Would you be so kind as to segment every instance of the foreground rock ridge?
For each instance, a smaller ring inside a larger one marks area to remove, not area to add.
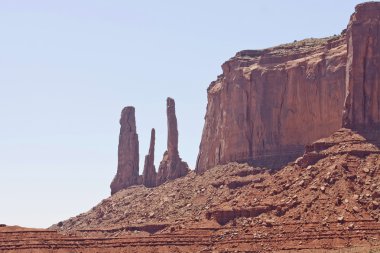
[[[139,145],[138,136],[136,131],[135,108],[133,107],[125,107],[122,111],[121,115],[120,124],[120,130],[118,152],[118,164],[117,173],[112,182],[110,186],[111,190],[111,195],[122,189],[129,187],[129,186],[138,184],[139,178]]]
[[[321,138],[327,136],[342,126],[341,118],[344,109],[344,127],[356,128],[380,124],[380,16],[380,6],[377,1],[358,5],[348,24],[347,32],[343,31],[341,35],[323,39],[310,39],[263,50],[248,50],[242,51],[222,65],[223,73],[208,87],[208,101],[204,127],[195,171],[201,173],[216,165],[233,161],[250,163],[275,168],[279,168],[303,153],[303,146]]]
[[[130,106],[123,108],[120,121],[120,131],[118,151],[118,164],[117,173],[111,184],[111,195],[123,189],[136,185],[143,185],[147,187],[156,187],[168,181],[184,176],[190,171],[186,162],[183,162],[179,155],[178,146],[178,133],[177,120],[175,112],[175,101],[171,98],[167,98],[167,121],[168,129],[167,150],[164,155],[159,167],[158,173],[156,172],[154,163],[155,141],[155,129],[151,129],[151,135],[148,155],[145,156],[145,160],[143,174],[139,177],[139,145],[138,136],[136,131],[135,108]]]
[[[244,164],[232,163],[216,166],[200,175],[192,171],[187,175],[154,188],[139,186],[128,188],[109,197],[87,212],[59,223],[51,228],[71,238],[61,242],[66,248],[81,245],[98,249],[110,247],[115,250],[124,247],[132,252],[204,252],[317,252],[321,253],[334,252],[376,252],[369,249],[380,249],[380,151],[379,147],[380,131],[373,131],[368,136],[350,129],[342,128],[326,138],[319,140],[308,146],[304,155],[280,170],[269,170]],[[17,248],[11,243],[4,243],[0,242],[0,249]],[[102,238],[104,244],[96,244],[96,238]],[[41,247],[47,247],[45,242]]]

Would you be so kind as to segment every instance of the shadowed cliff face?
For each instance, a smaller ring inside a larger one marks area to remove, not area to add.
[[[344,35],[323,39],[310,39],[260,51],[256,50],[243,51],[222,65],[223,74],[208,87],[208,102],[207,109],[196,169],[199,174],[216,165],[234,161],[242,162],[247,161],[261,166],[278,167],[302,154],[304,145],[327,135],[340,128],[342,111],[345,94],[345,81],[346,47]]]
[[[356,11],[352,16],[347,31],[348,57],[346,82],[347,92],[347,97],[345,102],[344,125],[346,127],[358,129],[373,126],[378,126],[380,123],[380,3],[373,2],[359,5],[356,7]]]

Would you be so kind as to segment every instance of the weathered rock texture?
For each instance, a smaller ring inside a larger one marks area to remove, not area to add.
[[[281,166],[303,153],[303,146],[328,135],[342,126],[341,117],[343,113],[343,126],[355,129],[361,129],[380,125],[380,2],[368,2],[357,6],[355,12],[351,17],[347,30],[340,35],[325,39],[311,39],[264,50],[248,50],[237,53],[235,57],[223,64],[223,74],[208,87],[208,102],[205,122],[196,169],[200,173],[216,165],[234,161],[240,162],[244,161],[275,168]]]
[[[380,2],[372,2],[370,3],[361,4],[356,7],[356,12],[352,15],[347,31],[348,56],[347,67],[346,85],[347,91],[347,97],[345,103],[344,126],[356,129],[371,126],[378,126],[380,123]]]
[[[186,162],[182,161],[179,155],[178,148],[178,135],[177,120],[175,112],[175,101],[171,98],[167,98],[167,119],[168,131],[167,150],[164,154],[163,159],[160,164],[158,173],[157,178],[157,186],[169,180],[172,180],[184,176],[189,172],[189,168]]]
[[[122,189],[129,187],[129,186],[138,184],[139,178],[139,145],[138,136],[136,131],[135,108],[133,107],[125,107],[122,111],[121,115],[120,124],[121,125],[119,138],[118,155],[118,164],[117,173],[111,184],[111,195]]]
[[[349,129],[340,129],[327,138],[322,139],[310,145],[304,155],[298,160],[303,162],[292,163],[277,171],[272,171],[243,164],[231,163],[214,167],[201,175],[193,172],[178,180],[171,181],[159,187],[149,188],[138,186],[107,198],[87,212],[64,221],[53,227],[61,232],[90,237],[83,243],[71,240],[73,246],[85,248],[92,246],[116,248],[124,240],[128,240],[124,245],[124,249],[116,252],[127,252],[128,247],[132,247],[131,252],[290,252],[304,252],[327,253],[329,248],[337,248],[336,252],[346,252],[341,249],[349,246],[348,252],[380,252],[375,250],[362,250],[353,251],[353,246],[362,245],[380,245],[380,149],[372,140],[379,140],[379,132],[369,138]],[[21,245],[16,236],[23,238],[31,238],[26,234],[8,234],[13,240],[7,240],[7,234],[0,234],[0,250],[12,247],[19,249],[29,241],[24,239]],[[47,247],[49,240],[36,240],[31,246]],[[60,244],[68,245],[63,240],[51,242],[55,249]],[[202,248],[193,249],[183,248],[187,246],[202,245]],[[162,250],[153,247],[157,245],[172,246]],[[312,161],[308,159],[310,154],[317,155],[318,159]],[[118,235],[120,240],[110,241]],[[139,249],[147,243],[145,251]],[[95,244],[97,237],[100,242]]]
[[[155,141],[155,130],[154,127],[151,131],[151,135],[149,151],[148,155],[145,156],[145,160],[143,174],[143,185],[147,187],[155,187],[156,185],[156,177],[157,175],[154,164]]]
[[[196,171],[200,173],[218,164],[224,164],[231,161],[244,162],[251,162],[259,166],[278,167],[302,154],[304,150],[304,145],[327,135],[340,128],[345,91],[346,48],[345,35],[321,39],[309,39],[264,50],[248,50],[239,52],[231,59],[222,65],[223,73],[208,87],[208,103],[201,143],[197,162]]]

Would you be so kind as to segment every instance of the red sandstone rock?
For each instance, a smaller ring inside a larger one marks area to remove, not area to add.
[[[154,161],[155,138],[155,129],[153,128],[151,132],[151,137],[149,151],[148,155],[145,156],[145,161],[143,173],[143,185],[147,187],[155,187],[156,185],[156,178],[157,174],[155,170]]]
[[[61,222],[51,228],[60,231],[27,229],[16,227],[0,228],[0,251],[13,252],[72,252],[79,248],[84,252],[170,252],[174,250],[180,252],[209,252],[213,251],[256,252],[354,252],[372,252],[379,248],[380,230],[379,224],[380,214],[379,204],[380,198],[380,129],[370,127],[377,124],[376,111],[371,110],[378,96],[376,92],[366,93],[367,89],[377,89],[377,81],[371,77],[375,68],[364,74],[358,82],[350,66],[360,68],[360,62],[355,59],[355,42],[348,62],[348,72],[347,76],[349,93],[354,93],[348,98],[346,118],[349,126],[364,127],[369,131],[354,131],[350,129],[340,129],[328,137],[315,142],[307,146],[305,154],[294,163],[289,164],[280,170],[274,171],[251,167],[246,164],[231,163],[213,168],[200,175],[191,172],[183,178],[153,189],[140,186],[122,192],[104,200],[88,212]],[[168,149],[165,153],[164,168],[169,175],[173,158],[178,160],[178,136],[173,103],[168,101],[168,120],[169,130]],[[352,20],[359,20],[363,17],[371,18],[379,15],[371,14],[374,9],[380,11],[375,3],[360,4]],[[366,54],[363,59],[371,68],[373,54]],[[366,27],[367,22],[355,24],[363,27],[370,32],[372,28]],[[152,131],[150,154],[154,143],[154,131]],[[326,63],[325,75],[331,66]],[[355,34],[352,24],[350,33]],[[353,36],[350,40],[361,39]],[[233,129],[234,125],[225,125]],[[315,105],[312,99],[310,106]],[[294,110],[302,110],[296,106]],[[298,86],[306,88],[296,82]]]
[[[208,88],[208,102],[205,121],[196,168],[197,173],[201,173],[216,165],[233,161],[242,162],[247,161],[256,165],[278,168],[302,154],[304,150],[304,145],[330,134],[341,127],[341,117],[345,94],[345,76],[346,52],[345,35],[324,39],[310,39],[263,50],[248,50],[239,52],[222,66],[223,72]]]
[[[186,162],[183,162],[179,156],[178,147],[178,137],[177,120],[175,112],[175,101],[171,98],[167,98],[167,115],[168,133],[167,150],[164,154],[163,159],[160,164],[158,173],[157,178],[157,186],[169,180],[171,180],[185,176],[189,172],[189,168]]]
[[[178,147],[178,136],[177,121],[175,113],[175,103],[173,99],[167,98],[167,105],[168,138],[167,147],[167,151],[165,151],[163,159],[160,164],[158,172],[156,174],[154,162],[155,130],[152,128],[149,152],[145,159],[143,175],[139,175],[139,149],[138,136],[136,132],[135,111],[134,107],[127,107],[123,109],[120,122],[121,126],[119,141],[118,160],[118,168],[117,173],[111,184],[111,194],[133,185],[144,185],[149,188],[157,186],[169,180],[172,180],[187,175],[189,168],[186,162],[183,162],[179,156]]]
[[[347,97],[345,103],[344,126],[352,128],[361,128],[371,126],[375,126],[380,124],[380,2],[371,2],[369,3],[361,4],[356,7],[356,12],[352,15],[347,31],[348,57],[346,80]]]
[[[256,252],[283,252],[310,252],[308,248],[315,252],[328,252],[325,247],[346,247],[350,244],[350,251],[354,245],[375,243],[379,244],[380,228],[378,221],[380,217],[379,203],[380,199],[380,149],[372,141],[379,140],[380,130],[369,138],[349,129],[341,129],[328,137],[318,141],[309,146],[305,154],[318,153],[321,158],[304,168],[292,163],[277,171],[254,168],[246,164],[233,163],[217,166],[200,175],[191,172],[180,180],[174,180],[152,190],[142,186],[127,189],[104,200],[88,212],[61,222],[61,226],[51,227],[61,232],[89,237],[87,247],[99,240],[99,247],[116,247],[109,239],[117,237],[119,243],[123,240],[128,240],[124,247],[133,247],[132,251],[146,252],[133,242],[149,241],[144,250],[151,252],[157,250],[158,245],[172,246],[161,252],[173,252],[174,245],[181,252],[197,252],[201,250],[187,250],[182,247],[189,245],[206,244],[221,248],[217,252],[225,251],[227,245],[235,243],[241,247],[247,242],[251,243],[247,248],[233,251],[244,252],[251,251],[255,245],[262,245]],[[15,233],[12,240],[2,240],[0,232],[0,250],[11,246],[20,248]],[[179,244],[175,245],[168,240],[170,238]],[[72,243],[75,247],[83,244]],[[360,250],[359,252],[369,252],[369,250]],[[33,246],[39,246],[35,240]],[[269,247],[263,250],[263,244]],[[297,249],[302,242],[302,247]]]
[[[120,190],[139,183],[139,145],[138,136],[136,130],[135,111],[135,107],[125,107],[122,111],[120,122],[121,127],[120,130],[118,152],[118,164],[117,173],[112,182],[110,186],[111,190],[111,194],[113,194]]]

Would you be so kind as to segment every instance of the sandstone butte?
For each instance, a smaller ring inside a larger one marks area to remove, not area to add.
[[[139,145],[138,136],[136,131],[135,108],[130,106],[123,109],[121,114],[120,125],[120,130],[118,150],[118,163],[117,172],[110,186],[112,195],[119,191],[128,187],[142,184],[147,187],[156,187],[170,180],[185,176],[189,172],[189,168],[186,162],[183,162],[179,155],[178,146],[178,133],[177,120],[175,110],[175,101],[171,98],[167,98],[167,120],[168,130],[167,149],[160,164],[158,172],[156,174],[154,163],[155,129],[152,129],[151,134],[150,145],[148,154],[145,158],[145,162],[143,171],[143,175],[139,175]]]
[[[323,39],[310,39],[263,50],[247,50],[239,52],[232,58],[222,65],[223,73],[208,87],[208,103],[203,132],[195,171],[200,173],[219,164],[223,164],[233,161],[243,162],[275,168],[279,168],[302,154],[305,145],[330,134],[342,126],[342,112],[344,111],[344,126],[356,128],[380,123],[380,95],[379,82],[380,72],[379,3],[371,2],[357,6],[347,28],[341,35]]]
[[[341,127],[341,118],[345,96],[346,78],[347,72],[346,67],[349,60],[347,56],[347,45],[349,38],[344,31],[340,36],[335,36],[323,39],[308,39],[263,50],[246,50],[239,52],[232,58],[222,65],[223,73],[208,88],[208,103],[196,167],[196,171],[200,173],[219,164],[225,164],[232,161],[245,162],[274,168],[278,168],[299,156],[303,153],[305,145],[330,134]]]
[[[186,163],[181,161],[178,150],[178,132],[173,99],[167,99],[168,145],[157,174],[153,162],[156,131],[152,130],[149,152],[145,159],[143,176],[138,176],[138,141],[133,107],[123,109],[121,120],[118,172],[111,186],[113,194],[87,212],[60,222],[45,230],[0,226],[0,251],[9,252],[194,252],[314,252],[318,253],[357,252],[380,252],[380,86],[380,2],[368,2],[357,6],[346,29],[341,35],[323,39],[309,39],[263,50],[248,50],[240,52],[222,66],[223,74],[208,88],[208,103],[196,171],[189,171]]]

